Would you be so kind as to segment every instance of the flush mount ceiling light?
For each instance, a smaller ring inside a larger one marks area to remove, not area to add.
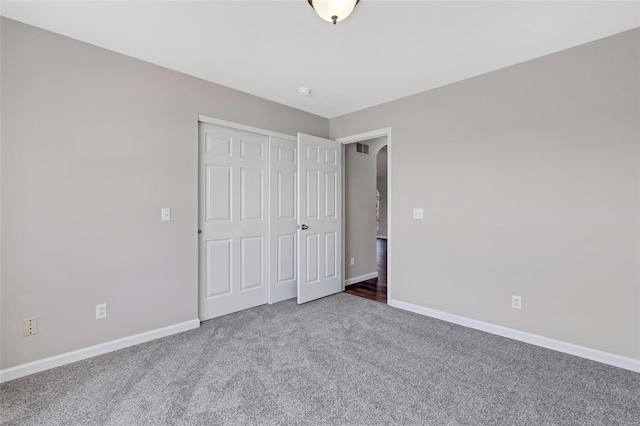
[[[359,2],[359,0],[307,0],[310,5],[322,19],[329,22],[333,22],[334,25],[339,22],[347,18],[351,14],[355,7]]]

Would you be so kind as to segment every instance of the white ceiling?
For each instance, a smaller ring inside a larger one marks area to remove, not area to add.
[[[0,13],[4,16],[150,62],[329,118],[458,81],[640,26],[640,1],[604,2],[439,1],[386,1],[362,0],[349,18],[335,26],[320,19],[305,1],[261,1],[154,2],[112,2],[2,1]],[[312,95],[301,97],[296,90],[301,86],[312,88]]]

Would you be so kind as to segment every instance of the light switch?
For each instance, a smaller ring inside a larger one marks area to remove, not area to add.
[[[161,221],[170,221],[171,219],[171,209],[169,208],[162,208],[161,211]]]
[[[421,208],[414,208],[413,211],[413,219],[423,219],[424,217],[423,209]]]

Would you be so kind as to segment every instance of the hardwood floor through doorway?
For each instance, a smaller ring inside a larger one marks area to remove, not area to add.
[[[345,287],[345,292],[349,294],[381,302],[387,304],[387,239],[377,239],[377,257],[378,277],[373,279],[350,285]]]

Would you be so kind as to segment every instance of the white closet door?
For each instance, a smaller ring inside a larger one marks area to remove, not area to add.
[[[274,303],[296,297],[297,269],[296,259],[297,247],[297,142],[274,137],[270,137],[270,153],[271,157],[270,166],[270,271],[269,303]]]
[[[341,291],[342,251],[341,247],[342,183],[342,148],[340,143],[304,134],[298,134],[298,182],[299,220],[300,224],[298,257],[299,273],[297,297],[298,303],[303,303]]]
[[[267,303],[267,249],[267,233],[268,137],[248,132],[200,122],[199,147],[199,221],[201,233],[199,240],[199,318],[205,320]]]

